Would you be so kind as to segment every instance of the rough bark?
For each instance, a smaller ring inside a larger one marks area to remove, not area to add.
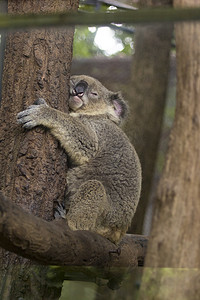
[[[36,129],[27,133],[16,124],[16,114],[32,103],[39,97],[44,97],[50,105],[63,111],[67,111],[68,84],[72,52],[73,29],[52,29],[32,30],[10,33],[7,37],[4,65],[2,99],[0,119],[1,126],[0,131],[0,159],[1,163],[0,176],[0,188],[14,202],[35,215],[40,216],[47,220],[53,219],[53,202],[63,197],[65,188],[65,181],[67,164],[65,153],[60,148],[57,142],[44,129]],[[25,299],[32,299],[31,290],[34,280],[31,276],[29,270],[30,262],[7,252],[2,251],[0,264],[1,274],[0,280],[1,292],[1,297],[5,299],[21,297]],[[14,1],[8,1],[8,13],[35,13],[58,12],[77,9],[78,1],[57,1]],[[40,296],[45,294],[43,286]],[[19,265],[18,271],[14,266]],[[25,277],[30,279],[24,281]],[[33,287],[37,289],[37,284]]]
[[[3,67],[4,52],[5,48],[5,31],[0,29],[0,34],[1,38],[0,43],[0,59],[1,57],[0,62],[0,102],[1,104],[1,99],[2,83]],[[6,13],[7,13],[7,2],[8,1],[4,0],[0,2],[0,12],[2,15]]]
[[[200,76],[199,72],[200,62],[200,40],[199,36],[200,24],[195,23],[176,24],[177,64],[177,102],[175,118],[173,129],[171,133],[170,140],[169,150],[162,179],[159,185],[152,236],[152,242],[149,251],[149,263],[153,261],[151,255],[154,255],[154,266],[183,267],[200,267],[199,246],[199,228],[200,224],[199,220],[200,210],[199,202],[200,192],[199,177],[200,137],[199,133],[200,119],[200,104],[199,100],[200,92]],[[180,251],[176,252],[171,256],[175,244],[179,246]],[[166,234],[161,236],[161,232]]]
[[[132,67],[132,76],[129,91],[132,98],[129,103],[130,107],[130,117],[125,127],[125,130],[130,139],[133,143],[139,156],[142,165],[143,177],[141,197],[129,232],[142,234],[145,214],[149,199],[159,143],[160,139],[167,89],[169,62],[172,32],[173,26],[156,25],[137,27],[135,37],[135,52],[133,56]]]
[[[146,266],[153,268],[148,273],[144,272],[144,280],[142,285],[141,300],[148,296],[147,291],[150,286],[153,292],[149,295],[148,299],[168,299],[172,298],[181,299],[199,299],[200,261],[199,251],[200,243],[199,230],[200,232],[200,207],[199,203],[200,195],[200,186],[199,182],[200,174],[200,104],[199,100],[200,94],[200,40],[199,36],[200,28],[200,23],[189,22],[189,23],[176,24],[175,30],[177,50],[177,104],[174,125],[171,133],[169,149],[163,175],[159,185],[156,202],[156,206],[151,237],[149,244],[146,262]],[[175,6],[200,6],[200,1],[175,0],[174,2]],[[173,268],[170,273],[161,268]],[[181,275],[180,268],[185,268]],[[174,284],[169,286],[169,282]]]

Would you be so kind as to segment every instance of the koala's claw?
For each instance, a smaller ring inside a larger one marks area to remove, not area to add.
[[[38,125],[34,116],[34,114],[38,111],[34,108],[37,107],[33,105],[31,106],[25,110],[17,114],[17,121],[18,123],[23,125],[23,129],[24,128],[30,129]]]
[[[54,215],[55,219],[60,219],[58,218],[66,219],[66,211],[63,205],[59,202],[57,202],[57,207],[55,208]]]
[[[20,124],[22,124],[23,128],[30,129],[36,126],[41,125],[43,120],[42,113],[44,107],[48,106],[44,99],[40,98],[39,99],[35,101],[33,105],[30,106],[25,110],[17,114],[17,122]]]

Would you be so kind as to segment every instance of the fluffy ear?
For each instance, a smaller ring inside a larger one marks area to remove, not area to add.
[[[121,94],[121,92],[116,92],[118,93],[112,93],[110,97],[111,104],[113,105],[115,114],[117,118],[118,117],[121,120],[125,118],[128,112],[128,106],[124,100]]]

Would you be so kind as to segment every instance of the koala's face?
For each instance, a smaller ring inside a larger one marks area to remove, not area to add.
[[[70,93],[69,106],[72,111],[77,111],[78,109],[85,110],[97,109],[105,103],[105,99],[109,93],[109,92],[100,82],[95,79],[88,76],[87,76],[81,75],[83,76],[72,76],[70,79]]]
[[[113,121],[119,123],[120,119],[124,117],[127,107],[124,101],[119,93],[115,93],[111,92],[104,87],[99,81],[91,77],[83,75],[79,75],[77,76],[72,76],[70,79],[70,90],[69,107],[71,111],[77,113],[94,115],[105,114],[111,116]]]

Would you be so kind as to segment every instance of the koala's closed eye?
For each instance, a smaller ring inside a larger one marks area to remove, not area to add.
[[[91,92],[92,95],[97,96],[98,96],[97,92]]]

